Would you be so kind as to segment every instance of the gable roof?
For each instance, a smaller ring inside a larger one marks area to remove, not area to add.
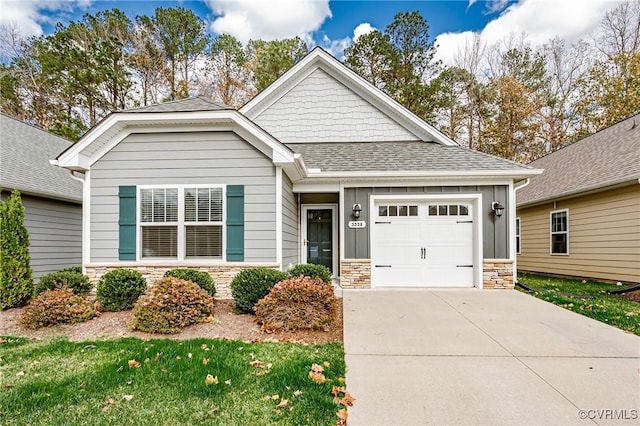
[[[460,175],[467,174],[529,176],[538,172],[534,168],[459,146],[446,146],[433,142],[411,141],[401,142],[389,141],[391,142],[300,143],[287,145],[296,152],[301,154],[307,167],[316,174],[325,174],[338,173],[343,174],[392,173],[396,175],[434,172],[438,174],[450,174]]]
[[[71,177],[69,171],[51,165],[49,161],[71,146],[72,142],[0,113],[0,188],[5,189],[17,189],[22,193],[55,199],[80,203],[82,199],[82,184]]]
[[[457,146],[458,144],[435,128],[424,121],[347,67],[330,54],[320,47],[316,47],[308,55],[295,65],[268,87],[243,106],[239,111],[250,119],[253,120],[295,87],[303,80],[316,70],[320,69],[347,87],[391,118],[423,141],[433,141],[444,145]]]
[[[211,100],[203,96],[199,96],[191,98],[183,99],[156,104],[124,110],[127,112],[177,112],[200,111],[206,111],[232,109],[232,107]]]
[[[640,179],[640,113],[622,121],[530,163],[530,166],[545,170],[542,175],[531,179],[530,184],[517,192],[517,205],[521,206],[533,204],[553,199],[605,188],[626,182]]]

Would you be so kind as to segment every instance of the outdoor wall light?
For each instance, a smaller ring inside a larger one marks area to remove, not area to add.
[[[352,208],[353,216],[356,219],[358,219],[362,210],[362,208],[360,204],[353,204]]]
[[[503,213],[505,208],[500,202],[494,201],[492,204],[492,209],[496,217],[501,217]]]

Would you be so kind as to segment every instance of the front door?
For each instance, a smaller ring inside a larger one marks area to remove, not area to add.
[[[334,237],[333,224],[334,208],[306,208],[306,229],[305,242],[306,262],[308,263],[324,265],[333,272],[333,268],[334,258],[333,254],[334,250]]]

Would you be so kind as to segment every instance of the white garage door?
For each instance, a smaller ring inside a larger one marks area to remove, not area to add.
[[[474,262],[473,243],[474,227],[471,203],[446,201],[402,202],[378,201],[375,206],[372,235],[372,287],[474,287]]]

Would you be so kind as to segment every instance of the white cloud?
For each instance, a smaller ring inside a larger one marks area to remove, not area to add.
[[[353,37],[353,41],[357,41],[359,37],[360,37],[369,33],[376,30],[376,28],[375,28],[368,23],[365,22],[358,25],[354,30]]]
[[[480,33],[481,41],[485,46],[491,46],[502,41],[505,37],[526,33],[528,41],[534,46],[542,44],[557,36],[566,39],[570,44],[585,37],[598,28],[605,12],[616,7],[621,2],[610,0],[523,0],[509,6],[500,16],[488,23]],[[463,47],[467,41],[473,37],[473,32],[468,31],[460,33],[442,33],[435,39],[438,46],[436,57],[448,65],[452,64],[457,51]],[[471,0],[470,5],[476,1]],[[500,3],[499,0],[493,3]]]
[[[326,19],[332,16],[328,0],[232,0],[206,0],[207,5],[218,17],[214,18],[210,26],[211,30],[215,33],[220,34],[224,33],[232,35],[244,43],[251,39],[259,39],[268,40],[288,38],[297,36],[308,38],[309,33],[318,30]]]
[[[85,9],[93,3],[93,0],[50,0],[46,1],[30,0],[0,0],[0,25],[3,25],[16,28],[24,37],[43,35],[42,24],[47,23],[53,23],[57,22],[55,15],[60,12],[69,12],[76,8]]]

